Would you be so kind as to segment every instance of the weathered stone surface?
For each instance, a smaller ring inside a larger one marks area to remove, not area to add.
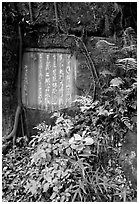
[[[24,124],[25,132],[28,136],[29,138],[32,134],[33,135],[38,132],[37,131],[36,129],[32,129],[36,126],[41,122],[44,122],[44,120],[46,124],[51,125],[52,125],[53,121],[50,117],[51,117],[52,114],[46,113],[46,111],[31,109],[26,108],[26,110],[25,108],[23,112],[24,118]]]
[[[77,95],[79,96],[88,94],[92,94],[90,93],[93,92],[93,87],[94,83],[91,71],[88,66],[85,55],[79,52],[74,52],[75,58],[76,56],[77,64],[77,69],[76,74],[77,78],[76,78],[74,86],[77,91]],[[51,125],[52,121],[50,117],[52,115],[47,112],[48,111],[35,110],[29,109],[27,106],[26,109],[26,121],[27,119],[26,125],[28,126],[28,130],[27,130],[29,135],[35,134],[33,133],[35,132],[31,129],[35,126],[44,121],[46,121],[47,124]],[[53,46],[55,45],[54,43]]]

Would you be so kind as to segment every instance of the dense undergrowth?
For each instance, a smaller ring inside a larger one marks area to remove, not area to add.
[[[16,202],[24,201],[29,202],[49,201],[72,202],[76,201],[81,202],[99,202],[131,201],[137,194],[130,183],[126,178],[119,163],[119,158],[121,147],[124,141],[127,130],[136,128],[136,124],[132,121],[132,117],[136,115],[136,110],[137,106],[136,102],[137,88],[136,71],[137,67],[136,62],[136,47],[131,44],[122,48],[128,57],[116,59],[115,68],[122,70],[121,76],[115,76],[109,71],[105,71],[101,72],[100,78],[103,84],[103,88],[98,100],[93,101],[91,96],[80,97],[76,102],[74,109],[74,115],[71,116],[61,112],[57,112],[52,115],[56,118],[56,124],[52,127],[48,127],[45,122],[37,126],[38,134],[33,136],[28,146],[24,138],[18,138],[18,142],[16,147],[8,152],[3,158],[3,201]]]

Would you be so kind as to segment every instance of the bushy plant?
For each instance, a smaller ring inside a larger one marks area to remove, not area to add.
[[[33,200],[58,201],[83,201],[81,202],[90,201],[113,201],[116,197],[116,195],[120,195],[119,199],[125,199],[123,196],[123,190],[127,190],[124,195],[127,198],[130,194],[126,188],[126,182],[121,169],[116,160],[118,157],[119,149],[117,147],[121,141],[122,137],[120,136],[125,132],[116,125],[117,116],[115,111],[106,107],[105,105],[100,106],[100,102],[98,101],[93,102],[90,97],[81,97],[77,102],[80,106],[80,113],[79,113],[73,117],[68,116],[58,113],[53,115],[57,117],[56,124],[52,129],[43,123],[36,127],[40,133],[31,140],[30,145],[36,149],[33,153],[29,164],[28,177],[25,188],[32,202]],[[111,123],[112,119],[114,123]]]

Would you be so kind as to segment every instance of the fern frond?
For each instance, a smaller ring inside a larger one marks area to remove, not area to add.
[[[137,37],[135,32],[133,28],[131,27],[130,27],[126,28],[126,30],[124,32],[123,37],[124,47],[126,47],[132,45],[136,45],[137,43]]]
[[[120,50],[123,52],[127,52],[125,53],[129,52],[133,52],[137,50],[137,46],[135,45],[131,45],[129,46],[125,46]]]
[[[136,59],[132,58],[125,58],[123,59],[119,59],[117,60],[117,64],[116,65],[120,68],[124,69],[125,70],[132,70],[130,69],[135,70],[137,70],[137,63]]]
[[[131,124],[131,121],[129,117],[123,117],[121,118],[121,122],[122,122],[129,128],[127,129],[133,130],[133,124]]]
[[[96,48],[98,49],[103,53],[110,51],[109,50],[114,48],[115,46],[116,45],[105,40],[99,40],[96,44]]]

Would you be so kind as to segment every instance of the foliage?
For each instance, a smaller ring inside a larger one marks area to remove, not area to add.
[[[26,177],[27,168],[26,164],[27,165],[29,161],[29,148],[26,148],[22,142],[22,146],[18,146],[15,148],[9,151],[5,156],[3,154],[2,161],[2,193],[3,201],[6,202],[19,202],[25,199],[26,195],[24,191],[24,180]]]
[[[93,33],[95,34],[105,36],[113,35],[115,30],[122,31],[124,25],[124,21],[127,22],[126,27],[136,24],[136,8],[137,10],[136,2],[129,3],[123,4],[121,7],[120,3],[108,2],[58,2],[57,4],[58,22],[62,31],[67,32],[75,32],[76,34],[81,36],[82,30],[86,29],[90,37]],[[26,34],[28,31],[27,29],[33,25],[36,25],[33,30],[36,31],[38,25],[46,26],[45,33],[49,31],[49,33],[54,31],[56,26],[55,15],[54,3],[52,2],[9,2],[3,2],[3,11],[6,11],[8,17],[6,20],[8,24],[12,24],[15,22],[21,23],[25,26],[25,30]],[[127,10],[129,16],[125,15],[123,10]]]
[[[31,196],[30,199],[35,199],[40,200],[45,197],[46,201],[79,201],[83,202],[88,201],[130,201],[132,196],[132,192],[118,163],[118,158],[124,137],[128,129],[133,130],[135,123],[133,123],[131,119],[135,115],[137,106],[136,101],[137,84],[136,81],[136,59],[127,58],[123,59],[117,60],[117,66],[126,71],[124,77],[120,77],[112,78],[109,82],[109,87],[104,88],[99,100],[93,102],[91,97],[80,97],[76,102],[77,107],[80,107],[80,112],[73,117],[58,113],[53,114],[57,117],[56,125],[51,129],[43,123],[36,128],[41,131],[39,135],[35,136],[31,142],[32,146],[36,147],[30,162],[30,169],[28,173],[30,175],[25,187],[27,193]],[[125,70],[125,63],[127,67]],[[107,75],[103,75],[105,78]]]
[[[83,124],[78,125],[76,124],[76,133],[73,133],[75,130],[74,122],[75,123],[79,120],[76,116],[75,122],[67,117],[66,118],[61,115],[57,120],[56,125],[51,130],[47,127],[42,127],[40,135],[34,137],[34,139],[29,143],[36,147],[36,149],[32,155],[29,166],[30,166],[27,174],[29,177],[26,182],[25,189],[32,202],[34,198],[38,200],[36,201],[41,201],[42,197],[45,197],[46,201],[92,201],[104,199],[107,200],[112,199],[112,190],[117,188],[119,184],[124,184],[124,179],[121,179],[120,183],[117,180],[118,184],[116,186],[114,181],[110,179],[111,175],[107,173],[104,169],[97,161],[102,150],[104,155],[103,145],[102,140],[98,133],[90,132],[90,127],[82,125]],[[109,197],[105,196],[104,198],[101,196],[107,192],[109,192]],[[91,198],[91,194],[95,195]],[[82,127],[84,129],[81,131]],[[40,125],[38,128],[40,129]]]
[[[126,178],[119,164],[119,155],[123,141],[124,141],[126,132],[135,128],[135,124],[132,119],[136,114],[137,104],[136,100],[137,88],[136,72],[137,67],[135,54],[121,59],[117,59],[115,66],[118,69],[123,70],[123,74],[118,76],[113,75],[110,71],[101,71],[100,76],[104,83],[98,100],[94,100],[89,96],[80,98],[76,100],[76,107],[78,111],[72,116],[59,112],[54,113],[53,116],[57,118],[55,125],[52,127],[45,125],[45,122],[37,126],[38,134],[34,136],[24,151],[25,155],[20,154],[19,148],[12,151],[3,159],[3,194],[7,201],[26,201],[31,202],[35,201],[70,202],[78,201],[84,202],[107,201],[105,202],[116,201],[131,201],[135,193]],[[10,191],[10,197],[7,196]],[[23,152],[22,147],[20,152]]]

